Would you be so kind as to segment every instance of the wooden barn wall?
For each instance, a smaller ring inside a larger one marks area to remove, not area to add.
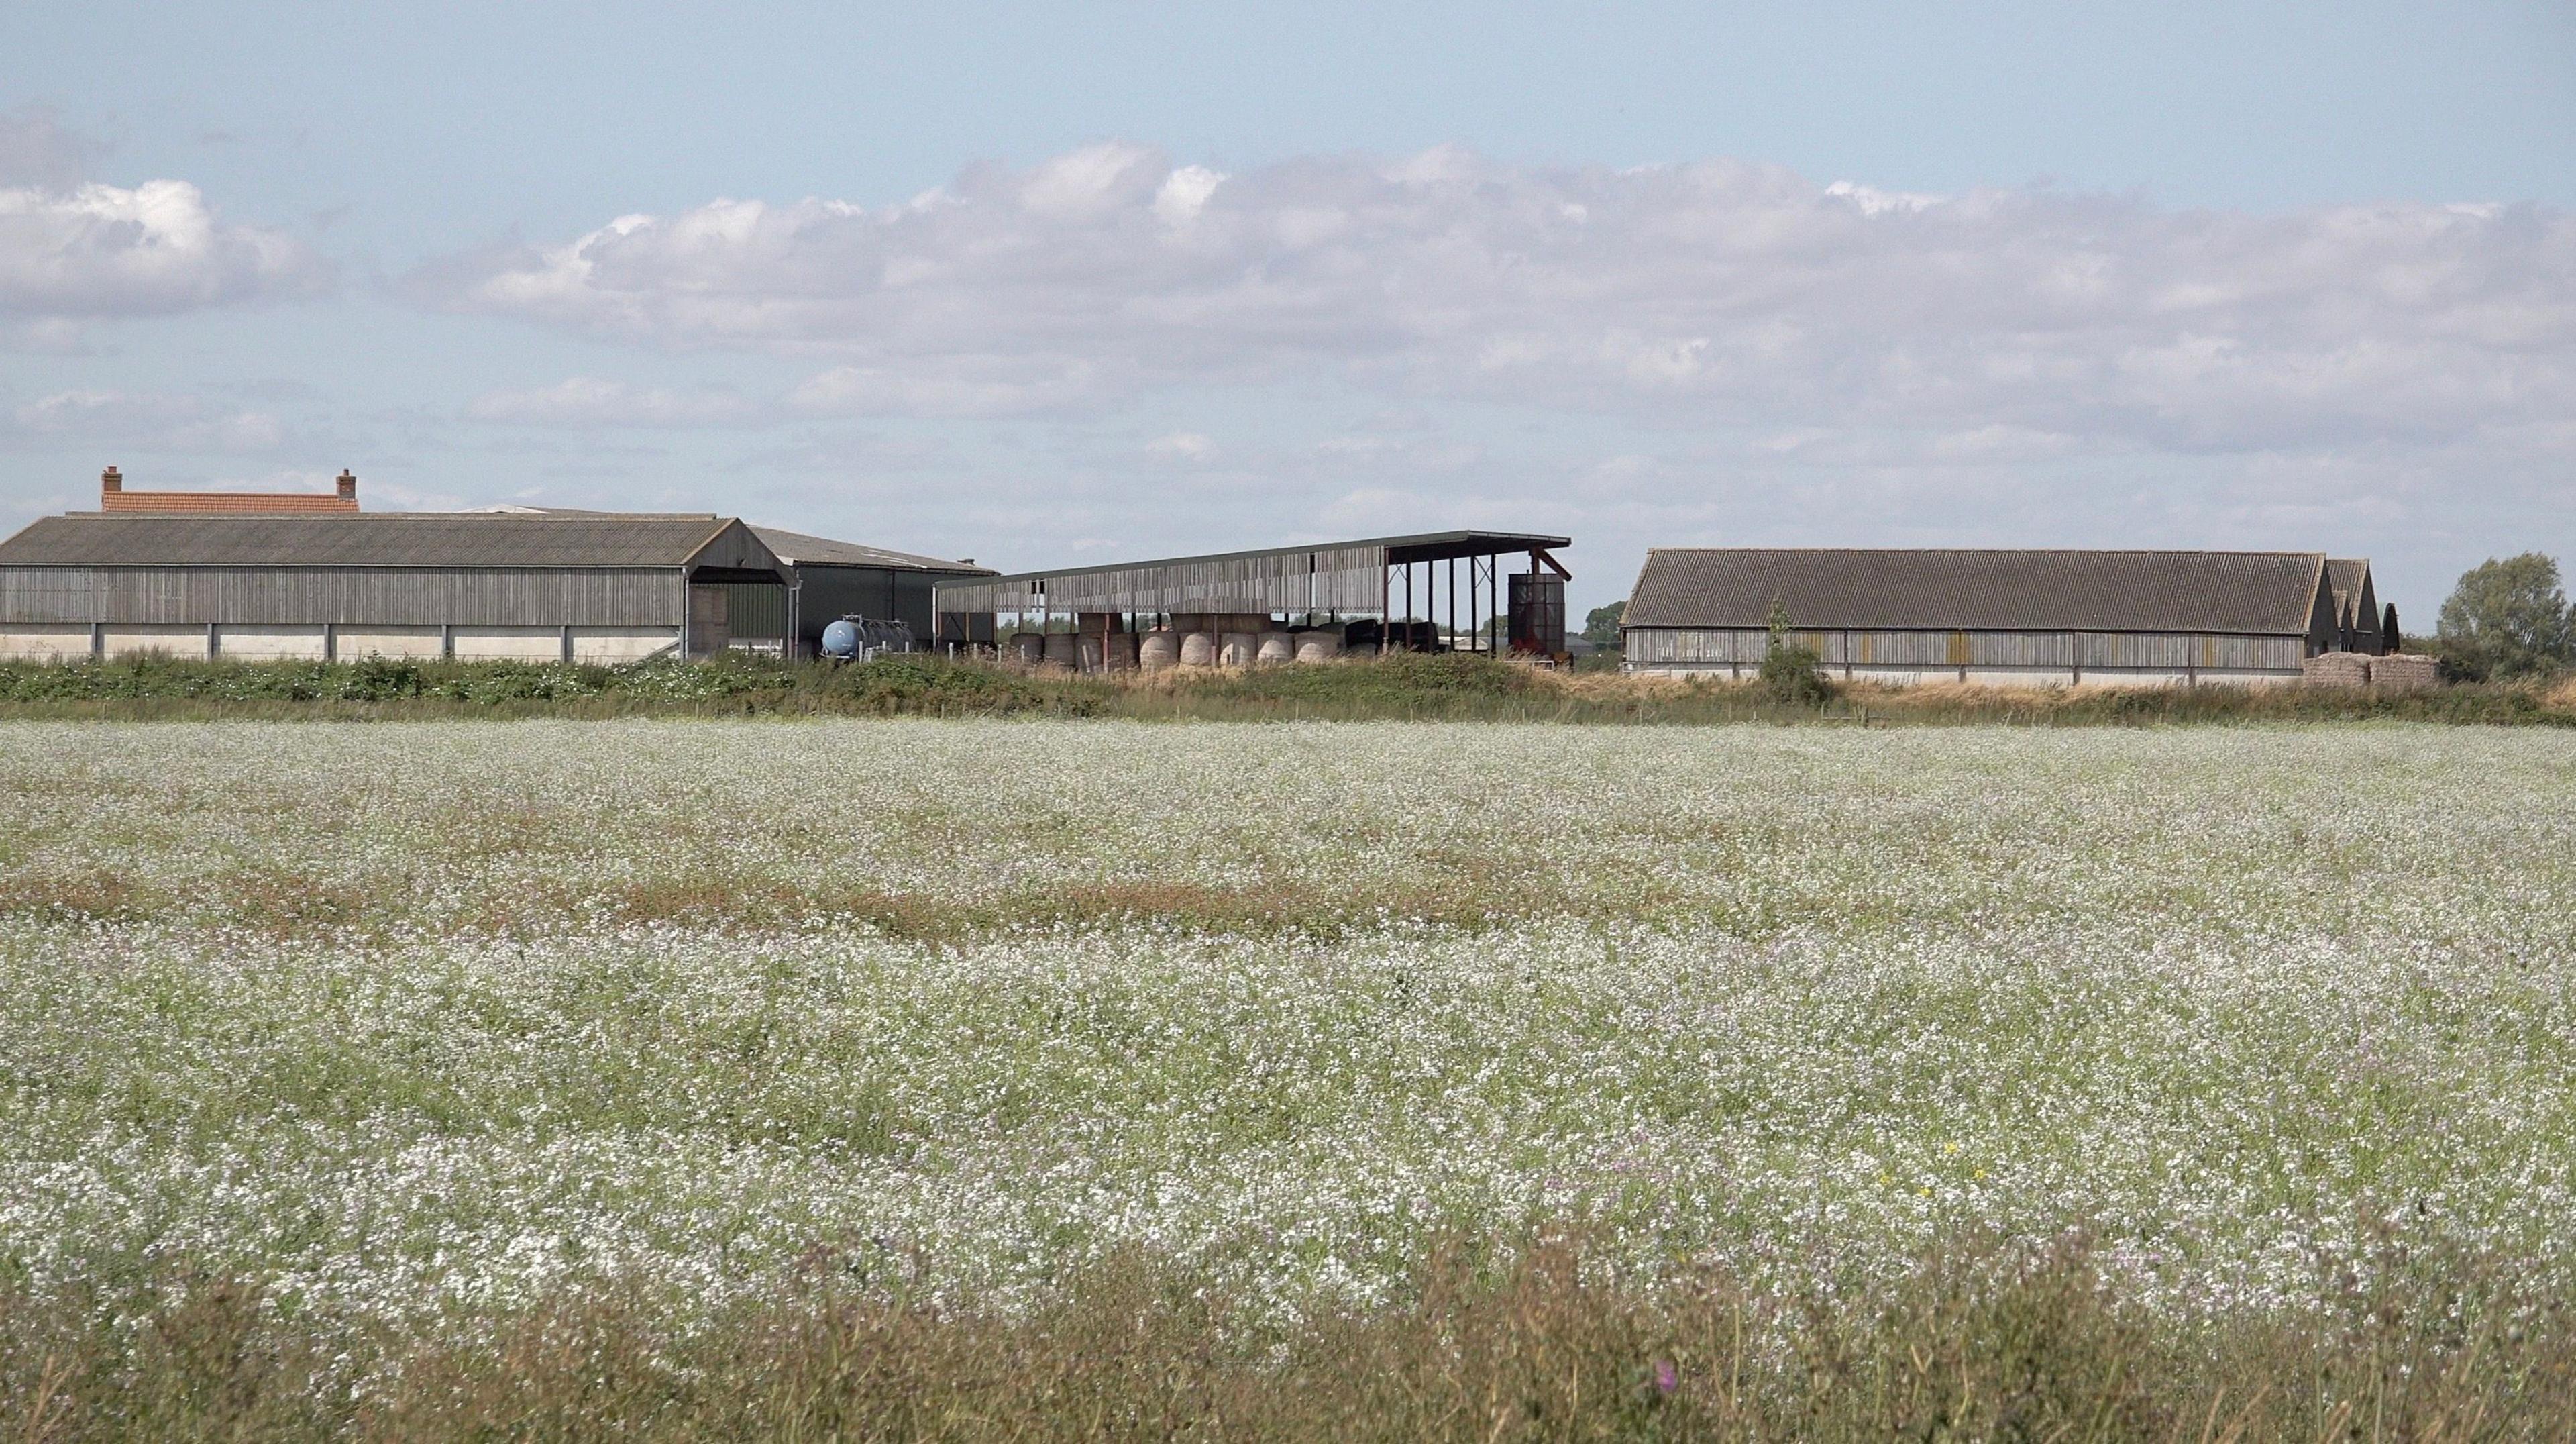
[[[940,605],[944,610],[974,612],[1056,611],[1133,612],[1377,612],[1383,604],[1384,548],[1359,546],[1271,556],[1224,558],[1174,565],[1121,567],[1024,583],[940,585]]]
[[[2140,670],[2208,669],[2298,672],[2305,649],[2299,637],[2163,633],[1803,630],[1792,635],[1817,653],[1826,667],[1879,667],[1895,669],[1994,668]],[[1634,628],[1625,633],[1627,661],[1646,664],[1758,666],[1769,650],[1767,629]]]
[[[676,569],[0,567],[0,620],[26,623],[347,625],[677,627],[683,586]]]

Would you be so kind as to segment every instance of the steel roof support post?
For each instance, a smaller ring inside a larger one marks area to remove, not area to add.
[[[679,617],[677,651],[679,658],[684,662],[689,658],[691,637],[690,618],[692,600],[688,570],[684,567],[679,570],[678,613]]]

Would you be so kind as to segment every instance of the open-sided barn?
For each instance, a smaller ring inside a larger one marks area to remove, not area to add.
[[[2003,685],[2298,680],[2306,658],[2334,650],[2380,650],[2376,626],[2363,638],[2352,620],[2376,601],[2367,561],[2332,561],[2320,553],[1954,549],[1708,549],[1651,550],[1622,619],[1626,666],[1640,672],[1750,674],[1766,656],[1774,604],[1834,676],[1901,683],[1955,681]]]

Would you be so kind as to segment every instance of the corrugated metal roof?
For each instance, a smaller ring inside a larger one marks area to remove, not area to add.
[[[1622,620],[1629,627],[1747,628],[1765,625],[1775,597],[1798,628],[2139,631],[2304,635],[2308,632],[2325,559],[2322,554],[2165,551],[1827,549],[1747,549],[1658,549],[1650,551]]]
[[[76,514],[42,518],[0,545],[0,565],[90,566],[677,567],[684,565],[737,522],[711,516],[563,516],[515,514],[379,513],[326,517],[245,517]]]
[[[912,554],[754,525],[749,529],[783,561],[793,564],[847,565],[941,573],[979,577],[997,575],[992,569],[962,562]]]
[[[1043,570],[997,576],[998,582],[1011,583],[1081,577],[1311,554],[1343,553],[1367,549],[1383,550],[1386,562],[1396,564],[1470,556],[1496,555],[1527,550],[1547,550],[1572,545],[1567,537],[1465,530],[1389,537],[1369,538]]]
[[[2380,619],[2375,615],[2363,619],[2359,613],[2367,598],[2375,603],[2375,589],[2370,586],[2370,565],[2367,559],[2328,558],[2326,562],[2327,585],[2335,595],[2342,625],[2352,627],[2367,626],[2376,628]]]

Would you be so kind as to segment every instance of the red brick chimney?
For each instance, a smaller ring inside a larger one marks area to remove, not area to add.
[[[356,477],[345,469],[337,479],[336,494],[127,491],[119,468],[110,465],[101,475],[101,513],[176,515],[316,515],[357,513],[359,509],[355,493]]]

